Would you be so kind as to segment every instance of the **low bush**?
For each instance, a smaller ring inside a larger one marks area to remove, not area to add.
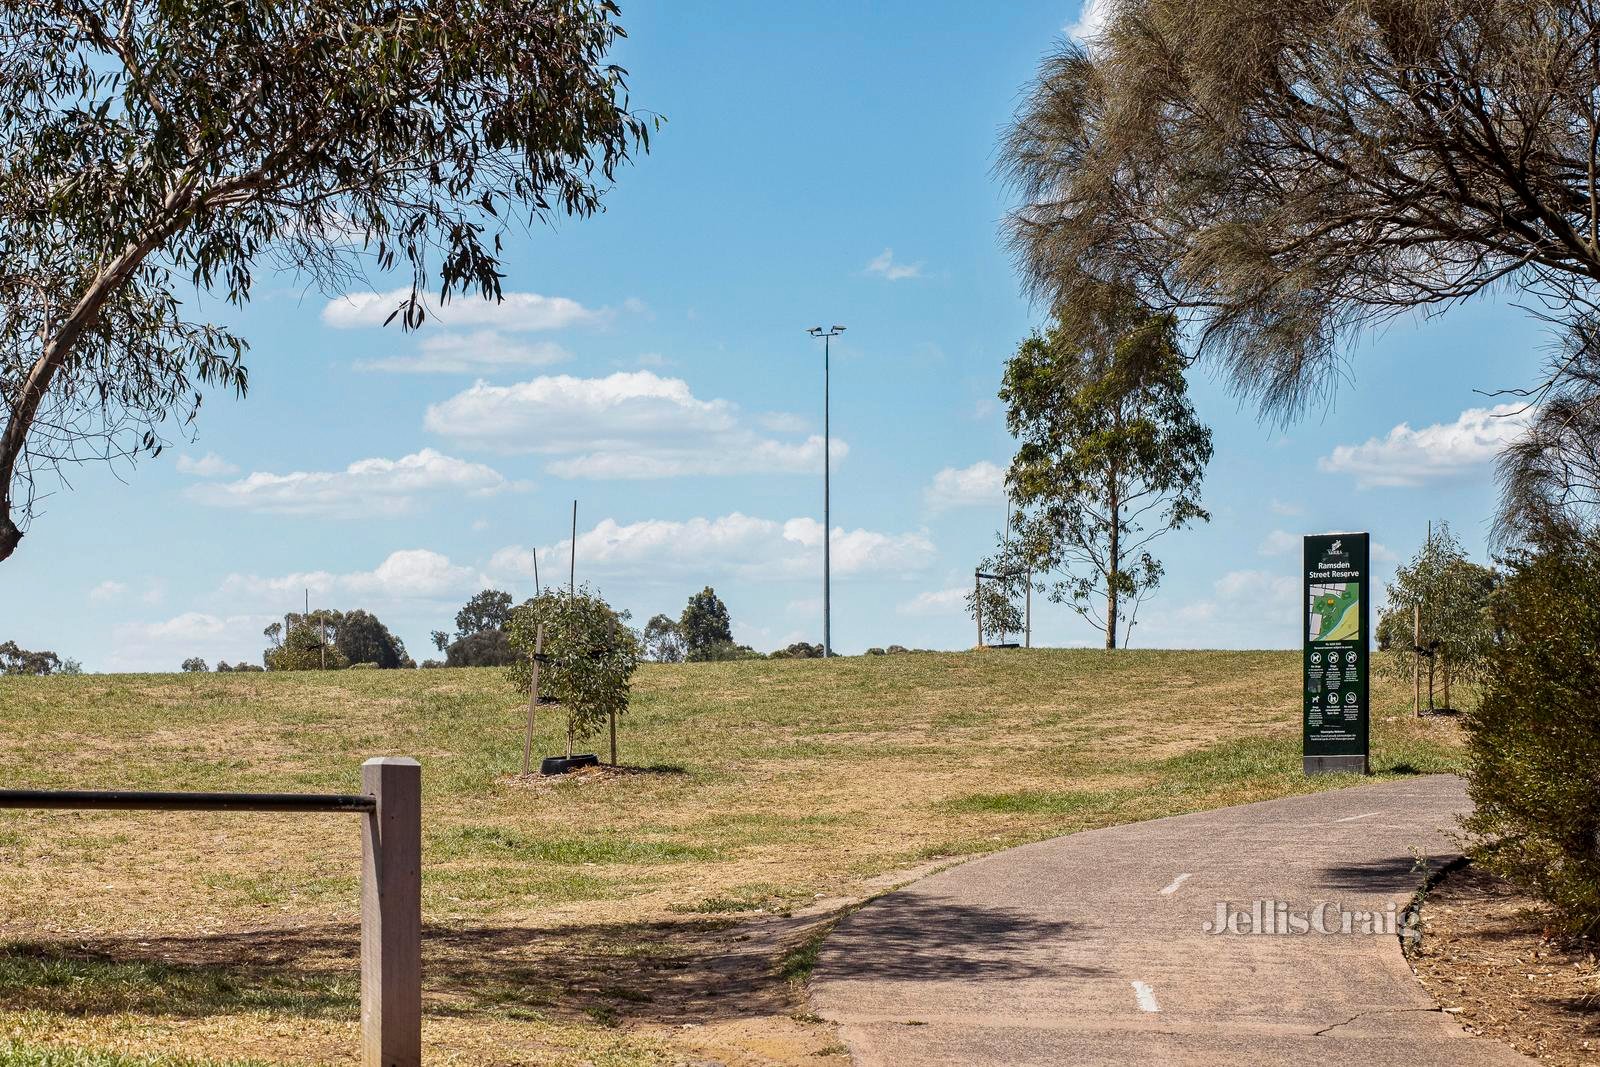
[[[1469,789],[1477,810],[1466,820],[1475,861],[1527,888],[1552,906],[1558,930],[1574,937],[1600,935],[1600,545],[1583,539],[1526,553],[1508,562],[1506,578],[1490,600],[1497,640],[1488,658],[1482,706],[1466,718],[1471,762]]]

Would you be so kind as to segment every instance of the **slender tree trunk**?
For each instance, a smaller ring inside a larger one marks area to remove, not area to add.
[[[1116,472],[1114,466],[1109,477],[1108,512],[1110,526],[1109,537],[1109,572],[1107,576],[1106,650],[1114,650],[1117,646],[1117,632],[1119,619],[1118,582],[1120,571],[1120,503],[1116,480]]]
[[[1117,492],[1117,464],[1112,464],[1106,478],[1106,514],[1110,521],[1109,567],[1106,576],[1106,650],[1117,648],[1117,578],[1122,572],[1122,505]],[[1117,414],[1117,430],[1122,429],[1122,413]]]

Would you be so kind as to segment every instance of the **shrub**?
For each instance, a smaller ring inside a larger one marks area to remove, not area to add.
[[[736,644],[731,641],[719,641],[702,647],[695,653],[688,657],[689,661],[710,662],[748,660],[766,658],[749,646]]]
[[[1584,539],[1525,553],[1509,561],[1507,576],[1490,600],[1498,640],[1489,656],[1481,707],[1466,718],[1470,756],[1469,789],[1476,811],[1465,821],[1475,861],[1528,889],[1552,906],[1558,931],[1571,935],[1600,934],[1600,655],[1600,545]]]
[[[518,657],[507,670],[508,681],[522,694],[529,692],[532,657],[540,624],[545,628],[540,678],[541,695],[553,696],[566,713],[567,755],[571,757],[576,741],[590,736],[606,724],[612,714],[620,716],[628,710],[632,674],[640,657],[639,639],[625,623],[628,614],[616,612],[597,594],[584,585],[574,595],[550,589],[513,610],[505,632]]]
[[[885,649],[880,647],[871,647],[866,650],[865,655],[870,656],[880,656],[888,654]]]
[[[823,654],[823,648],[821,644],[815,644],[801,641],[771,652],[769,658],[773,659],[806,658],[821,658]]]
[[[205,661],[199,657],[191,657],[184,660],[181,665],[182,672],[189,673],[196,673],[207,672],[209,668]]]
[[[328,640],[328,626],[317,621],[313,612],[313,619],[309,622],[299,620],[298,616],[290,616],[294,621],[283,638],[281,646],[266,651],[264,658],[267,669],[275,671],[342,669],[348,665],[348,660],[338,648]]]
[[[381,669],[380,664],[373,662],[352,663],[348,669],[353,670],[372,670]]]
[[[448,646],[445,665],[452,667],[475,667],[479,666],[502,667],[509,666],[518,661],[518,653],[509,642],[505,631],[501,629],[491,629],[460,637]]]

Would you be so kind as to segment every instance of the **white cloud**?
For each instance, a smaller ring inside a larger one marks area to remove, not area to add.
[[[1270,510],[1275,514],[1287,517],[1296,517],[1304,514],[1303,506],[1290,502],[1283,502],[1274,498],[1270,504]]]
[[[890,281],[921,277],[922,266],[920,262],[913,264],[895,263],[892,248],[886,248],[883,252],[868,263],[866,270],[870,273],[877,274]]]
[[[501,369],[548,365],[570,359],[570,353],[560,345],[549,341],[528,342],[507,336],[495,330],[486,329],[465,333],[435,333],[422,337],[416,355],[387,357],[355,362],[354,369],[408,373],[486,373]]]
[[[932,482],[924,491],[924,501],[931,510],[940,511],[969,506],[990,506],[1004,502],[1005,469],[989,461],[980,461],[964,468],[947,467],[936,473]]]
[[[1474,408],[1464,411],[1454,422],[1413,429],[1406,422],[1396,426],[1381,438],[1374,437],[1359,445],[1338,445],[1330,455],[1318,459],[1319,470],[1355,475],[1359,487],[1416,487],[1480,474],[1499,452],[1522,432],[1525,420],[1517,414],[1523,406],[1507,403],[1491,408]]]
[[[128,591],[128,586],[121,582],[113,580],[107,580],[101,582],[90,591],[88,595],[90,600],[96,602],[104,602],[116,599]]]
[[[724,575],[755,580],[774,580],[816,577],[821,568],[822,523],[807,517],[779,521],[733,513],[725,516],[684,520],[647,520],[623,525],[608,517],[577,537],[577,568],[580,575],[629,576],[647,579],[685,576]],[[922,570],[932,563],[937,551],[925,532],[887,533],[871,530],[834,528],[830,543],[832,569],[841,576],[873,574],[893,576]],[[488,568],[492,574],[532,577],[533,549],[511,545],[494,554]],[[537,549],[544,577],[564,572],[572,551],[570,539]]]
[[[482,326],[521,331],[546,331],[593,323],[604,317],[604,312],[587,308],[571,298],[546,296],[529,292],[506,292],[499,303],[474,296],[457,296],[442,306],[435,298],[425,297],[422,302],[427,314],[427,323],[449,327]],[[382,326],[410,294],[410,289],[400,288],[385,293],[365,292],[332,299],[323,309],[322,319],[325,324],[337,328]]]
[[[260,631],[275,617],[269,614],[239,614],[222,616],[192,611],[161,621],[122,623],[113,628],[111,650],[104,668],[113,671],[142,670],[177,671],[184,659],[198,655],[213,669],[219,660],[259,663],[266,642]]]
[[[1269,533],[1258,548],[1259,554],[1269,556],[1283,555],[1296,550],[1302,545],[1302,538],[1280,529],[1275,529]]]
[[[965,611],[965,598],[971,590],[967,587],[960,586],[934,591],[925,591],[906,601],[899,604],[896,609],[898,613],[911,616],[942,616]]]
[[[1086,44],[1093,44],[1095,40],[1105,29],[1111,15],[1112,0],[1083,0],[1079,16],[1076,20],[1065,27],[1065,32],[1070,36]]]
[[[179,455],[176,462],[176,468],[179,473],[192,475],[198,477],[210,477],[223,476],[237,473],[239,467],[226,461],[214,452],[210,452],[197,459],[187,454]]]
[[[655,478],[685,475],[821,471],[824,447],[820,435],[789,441],[761,436],[743,422],[735,405],[723,399],[702,400],[694,396],[685,380],[659,376],[649,371],[632,371],[595,378],[550,375],[504,387],[481,382],[426,410],[424,427],[465,445],[506,453],[534,453],[552,457],[544,469],[560,477]],[[834,463],[848,454],[847,442],[833,440]]]
[[[251,598],[252,602],[264,604],[288,601],[292,607],[307,589],[314,600],[320,597],[364,597],[376,603],[392,603],[401,601],[452,599],[482,587],[482,577],[472,568],[454,564],[444,555],[424,548],[394,551],[372,570],[342,573],[319,571],[301,572],[272,577],[234,573],[225,577],[220,590],[224,596]]]
[[[433,492],[455,492],[478,496],[489,495],[513,487],[508,480],[489,466],[457,459],[427,448],[399,459],[373,458],[359,460],[336,472],[253,473],[238,481],[206,483],[192,487],[188,494],[203,503],[219,507],[235,507],[263,513],[340,518],[364,518],[400,515],[412,509],[418,494]]]
[[[1303,627],[1301,599],[1303,595],[1299,576],[1263,570],[1235,570],[1214,581],[1211,596],[1167,609],[1159,600],[1146,605],[1133,632],[1131,644],[1146,647],[1203,648],[1282,648],[1299,646]]]

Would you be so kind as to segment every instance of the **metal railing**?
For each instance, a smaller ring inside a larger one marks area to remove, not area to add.
[[[363,814],[361,908],[361,1018],[363,1067],[421,1067],[421,767],[414,759],[380,756],[362,764],[362,795],[327,794],[0,789],[0,808],[29,809],[269,812],[342,812]]]

